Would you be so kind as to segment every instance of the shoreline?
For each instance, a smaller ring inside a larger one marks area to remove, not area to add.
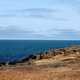
[[[80,80],[80,46],[74,46],[61,49],[63,48],[57,49],[55,50],[55,54],[54,56],[53,51],[49,50],[47,54],[46,53],[39,55],[34,55],[38,57],[37,58],[35,57],[34,59],[34,56],[30,56],[29,59],[29,61],[26,60],[26,59],[22,61],[15,64],[12,63],[12,64],[5,65],[0,67],[0,79],[3,80]]]
[[[10,62],[6,62],[0,63],[0,66],[11,66],[9,65],[14,66],[18,64],[23,64],[27,63],[25,64],[29,65],[33,64],[34,61],[45,59],[49,59],[54,57],[58,55],[61,55],[66,56],[70,54],[76,54],[80,55],[80,45],[73,45],[75,46],[71,46],[63,48],[54,48],[56,49],[52,48],[47,51],[44,51],[34,55],[35,54],[32,54],[27,57],[25,55],[25,58],[20,59],[16,61]]]

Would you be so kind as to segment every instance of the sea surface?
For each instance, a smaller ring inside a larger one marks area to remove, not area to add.
[[[0,62],[2,62],[13,61],[18,60],[25,57],[25,56],[29,56],[31,54],[38,54],[40,52],[47,50],[51,48],[62,48],[67,47],[73,45],[80,45],[80,41],[79,40],[75,41],[76,40],[0,40]]]

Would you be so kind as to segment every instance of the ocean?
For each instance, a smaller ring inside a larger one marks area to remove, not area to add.
[[[0,62],[14,61],[22,58],[26,56],[29,56],[31,54],[38,54],[40,52],[45,51],[51,48],[62,48],[67,47],[73,45],[80,45],[80,41],[79,40],[75,41],[77,40],[0,40]]]

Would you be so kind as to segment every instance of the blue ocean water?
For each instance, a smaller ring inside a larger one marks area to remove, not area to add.
[[[31,54],[35,54],[36,53],[37,54],[42,51],[48,50],[50,48],[62,48],[67,47],[73,45],[80,45],[80,41],[65,40],[0,40],[0,62],[12,61],[17,60],[26,56],[30,55]]]

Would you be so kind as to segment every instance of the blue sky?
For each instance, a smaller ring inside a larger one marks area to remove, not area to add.
[[[55,40],[61,39],[74,40],[79,40],[80,38],[80,0],[0,0],[0,39],[45,39],[50,40],[48,39]]]

